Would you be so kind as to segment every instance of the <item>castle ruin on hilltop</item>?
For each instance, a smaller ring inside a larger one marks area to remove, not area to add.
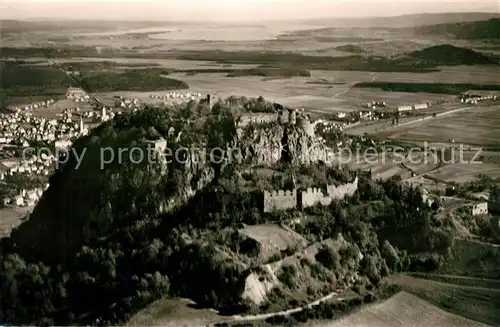
[[[339,186],[331,185],[327,185],[326,194],[320,188],[308,188],[302,191],[291,190],[264,191],[263,208],[264,213],[282,210],[287,210],[297,208],[302,209],[318,205],[326,206],[330,204],[335,200],[342,200],[354,194],[358,188],[358,178],[357,176],[353,182],[344,184]]]
[[[299,113],[297,109],[281,109],[276,112],[272,113],[250,113],[242,115],[237,119],[236,124],[238,130],[244,129],[246,127],[253,124],[272,123],[276,122],[280,124],[286,124],[295,125],[299,127],[308,135],[313,138],[315,137],[315,123],[311,121],[309,115],[301,113]]]

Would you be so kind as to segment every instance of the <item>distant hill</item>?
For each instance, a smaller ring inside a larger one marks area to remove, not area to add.
[[[494,58],[467,48],[462,48],[447,44],[444,45],[432,46],[419,51],[411,52],[408,56],[412,58],[421,60],[439,65],[475,65],[498,64],[498,60]]]
[[[348,44],[349,45],[344,45],[336,47],[335,49],[341,51],[346,52],[355,53],[359,54],[365,52],[365,51],[362,47],[358,45]]]
[[[492,18],[492,19],[480,21],[443,24],[428,26],[424,26],[416,28],[416,32],[422,34],[433,34],[446,36],[450,36],[461,39],[468,39],[472,40],[483,39],[500,39],[500,18]]]
[[[6,20],[0,20],[0,27],[3,34],[30,32],[77,31],[88,31],[117,30],[124,29],[145,28],[168,25],[168,23],[160,22],[153,22],[135,21],[131,22],[111,21],[95,21],[87,20],[71,21],[67,20],[63,21],[56,20],[40,21],[29,21],[5,19]]]
[[[428,13],[406,15],[387,17],[357,18],[330,18],[302,21],[303,24],[321,25],[325,24],[328,26],[362,27],[376,27],[399,28],[406,28],[430,25],[445,24],[467,22],[482,21],[496,18],[500,18],[500,14],[496,13],[468,12],[470,13],[448,13],[426,14]]]

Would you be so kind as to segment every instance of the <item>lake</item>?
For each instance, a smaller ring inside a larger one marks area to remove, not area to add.
[[[258,41],[275,39],[279,35],[299,30],[322,28],[326,26],[296,25],[288,23],[271,23],[273,24],[251,25],[226,25],[209,24],[186,26],[174,26],[136,29],[132,29],[116,31],[76,34],[79,36],[116,36],[134,33],[152,33],[148,36],[152,39],[175,40],[198,40],[221,41]]]

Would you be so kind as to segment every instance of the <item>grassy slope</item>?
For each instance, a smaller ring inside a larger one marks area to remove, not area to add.
[[[443,274],[462,275],[482,278],[499,279],[500,277],[500,248],[497,248],[476,242],[463,240],[457,240],[452,248],[451,259],[446,262],[439,272]]]
[[[490,289],[486,288],[445,283],[406,276],[396,276],[392,278],[392,282],[403,287],[404,290],[434,304],[439,306],[448,311],[476,321],[491,325],[496,325],[500,324],[500,289]]]

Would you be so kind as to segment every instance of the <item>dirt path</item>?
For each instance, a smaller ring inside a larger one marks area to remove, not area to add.
[[[218,324],[226,322],[228,323],[235,322],[244,322],[260,320],[265,320],[272,317],[279,316],[287,316],[299,312],[303,311],[304,309],[308,309],[318,305],[323,302],[330,300],[339,293],[333,292],[321,298],[307,304],[303,306],[277,312],[268,313],[244,316],[238,315],[229,316],[227,320],[218,323],[206,325],[210,327],[214,327]],[[338,302],[347,300],[352,297],[340,297],[335,299]]]

